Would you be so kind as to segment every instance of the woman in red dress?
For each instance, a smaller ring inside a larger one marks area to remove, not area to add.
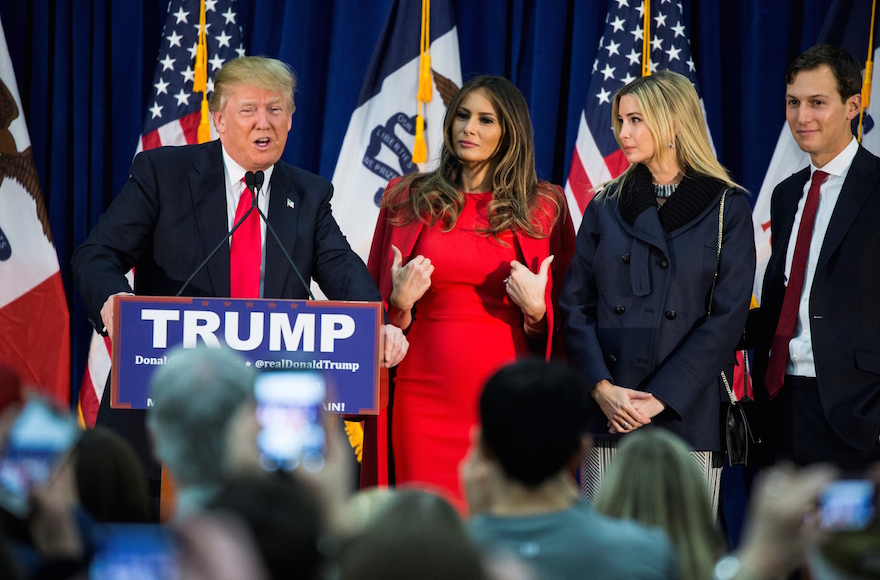
[[[574,232],[562,190],[536,178],[532,130],[526,101],[517,88],[501,76],[480,76],[466,83],[448,106],[444,124],[444,146],[438,168],[434,172],[409,175],[391,182],[386,190],[368,264],[386,303],[390,322],[405,330],[410,344],[408,355],[396,369],[390,425],[396,483],[421,482],[447,492],[454,501],[463,499],[456,470],[467,449],[471,427],[477,422],[477,406],[483,383],[500,366],[536,352],[547,358],[558,346],[559,317],[556,310],[558,292],[573,251]]]

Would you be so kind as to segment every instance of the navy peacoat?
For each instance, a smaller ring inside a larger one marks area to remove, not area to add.
[[[719,376],[722,369],[732,378],[736,347],[748,313],[755,268],[755,250],[750,206],[742,191],[729,188],[725,202],[722,249],[711,315],[707,317],[708,298],[716,268],[720,202],[725,186],[720,180],[699,176],[705,190],[701,203],[691,203],[684,213],[689,219],[672,229],[661,220],[651,192],[651,203],[633,212],[631,203],[621,212],[622,199],[628,200],[630,181],[625,182],[622,193],[614,189],[594,198],[586,209],[576,242],[576,251],[565,280],[560,301],[570,362],[591,389],[604,378],[616,385],[649,392],[665,404],[666,410],[652,420],[652,425],[665,427],[684,438],[696,451],[722,450],[720,413],[727,395]],[[608,431],[607,420],[597,403],[590,398],[589,430],[598,438],[615,439]],[[689,195],[683,183],[672,197]]]

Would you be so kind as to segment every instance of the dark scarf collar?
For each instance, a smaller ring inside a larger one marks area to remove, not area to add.
[[[713,203],[725,185],[721,180],[687,170],[677,189],[658,210],[650,172],[647,167],[637,163],[632,169],[619,196],[619,209],[624,220],[632,226],[640,214],[648,209],[657,212],[664,232],[671,232],[689,223]]]

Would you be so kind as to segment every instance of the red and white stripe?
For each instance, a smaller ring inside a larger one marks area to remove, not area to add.
[[[624,171],[629,165],[622,151],[617,150],[606,158],[602,156],[589,129],[582,111],[579,125],[578,134],[574,151],[568,179],[564,187],[575,230],[579,228],[583,214],[589,202],[594,196],[594,187],[609,181]]]

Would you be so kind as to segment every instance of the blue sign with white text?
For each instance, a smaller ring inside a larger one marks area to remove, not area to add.
[[[383,321],[381,303],[217,298],[173,298],[127,296],[119,298],[116,310],[113,349],[113,378],[111,384],[111,407],[141,409],[151,406],[149,388],[152,372],[169,361],[168,352],[179,345],[188,348],[206,347],[235,350],[258,370],[281,369],[309,369],[322,371],[331,385],[332,398],[324,405],[329,412],[356,414],[377,414],[379,407],[379,332]]]

